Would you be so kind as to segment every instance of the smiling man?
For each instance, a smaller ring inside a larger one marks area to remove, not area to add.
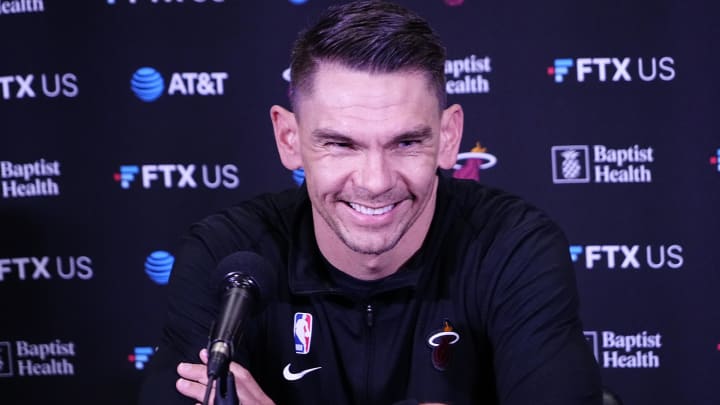
[[[280,158],[287,169],[305,168],[305,184],[298,190],[262,196],[207,218],[192,228],[177,256],[170,284],[170,309],[161,347],[153,359],[153,372],[141,397],[145,403],[191,403],[202,400],[207,383],[205,346],[211,322],[218,316],[218,295],[210,280],[219,260],[237,251],[254,251],[268,260],[278,273],[277,297],[262,314],[246,323],[231,367],[240,403],[335,404],[451,403],[456,404],[600,404],[599,371],[581,331],[575,282],[564,235],[543,213],[517,198],[474,182],[444,178],[438,169],[449,169],[455,164],[463,127],[463,111],[459,105],[446,106],[444,84],[444,48],[426,22],[408,10],[386,2],[363,1],[330,8],[316,24],[301,34],[292,52],[291,111],[274,105],[270,112]]]
[[[311,202],[315,235],[320,252],[333,266],[358,279],[371,280],[388,276],[398,270],[420,247],[430,227],[435,209],[439,167],[449,169],[455,164],[462,128],[462,109],[456,104],[444,110],[435,94],[429,75],[412,68],[402,68],[388,72],[372,72],[347,67],[338,62],[318,61],[312,73],[312,85],[295,90],[295,114],[275,105],[271,110],[278,147],[284,165],[291,169],[304,167],[308,194]]]

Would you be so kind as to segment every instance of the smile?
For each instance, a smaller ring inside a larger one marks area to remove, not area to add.
[[[348,202],[349,206],[356,211],[363,214],[368,215],[381,215],[386,213],[392,210],[395,206],[395,203],[384,207],[377,208],[373,208],[367,207],[356,203]]]

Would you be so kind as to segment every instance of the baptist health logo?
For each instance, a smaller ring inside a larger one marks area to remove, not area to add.
[[[490,83],[487,77],[492,72],[491,59],[489,56],[480,57],[474,54],[471,54],[463,58],[446,60],[444,70],[446,77],[446,93],[450,95],[461,94],[484,94],[490,92]]]
[[[0,183],[2,190],[2,198],[9,198],[44,197],[55,196],[60,196],[60,191],[59,184],[53,178],[58,178],[61,174],[59,161],[51,161],[42,159],[31,162],[22,162],[0,161]]]
[[[171,76],[167,89],[167,94],[171,96],[177,95],[190,96],[198,95],[203,96],[219,96],[224,95],[225,83],[229,76],[227,72],[174,72]],[[157,100],[165,91],[165,81],[162,75],[155,69],[151,67],[140,67],[132,76],[130,81],[131,89],[136,96],[141,100],[145,102],[152,102]]]
[[[11,351],[11,346],[10,342],[0,342],[0,377],[13,377],[13,359]]]
[[[75,366],[73,362],[76,352],[76,346],[74,342],[64,342],[58,338],[50,342],[32,343],[24,340],[0,342],[0,377],[32,377],[55,376],[70,376],[75,375]]]
[[[147,258],[145,262],[145,271],[149,278],[157,284],[162,285],[168,284],[169,279],[175,259],[168,251],[153,251]]]
[[[551,147],[552,171],[553,183],[558,184],[589,183],[652,183],[652,173],[649,164],[655,162],[654,151],[652,147],[641,148],[638,144],[625,148],[609,148],[604,145],[593,145],[591,154],[591,147],[587,145],[564,145]]]
[[[44,11],[44,4],[43,0],[10,0],[8,1],[0,1],[0,15],[13,14],[35,13],[39,13]]]
[[[584,331],[584,335],[589,345],[591,346],[597,362],[604,368],[638,368],[653,369],[660,368],[660,356],[658,352],[663,346],[661,333],[651,333],[644,331],[633,334],[619,334],[614,331]]]
[[[114,5],[120,2],[127,3],[131,5],[135,5],[139,3],[144,4],[163,4],[186,3],[194,3],[198,4],[207,3],[224,3],[224,0],[169,0],[110,0],[106,0],[108,5]]]
[[[238,166],[231,164],[217,165],[173,164],[147,164],[145,165],[122,165],[112,178],[119,183],[123,189],[129,189],[136,179],[140,177],[143,189],[148,189],[158,186],[168,189],[177,188],[189,188],[198,189],[202,184],[205,188],[212,189],[220,188],[233,189],[239,187]]]
[[[598,268],[611,270],[618,269],[642,269],[646,268],[659,269],[679,269],[684,265],[683,247],[677,243],[670,245],[584,245],[570,245],[569,250],[572,262],[583,264],[586,269],[591,270]]]

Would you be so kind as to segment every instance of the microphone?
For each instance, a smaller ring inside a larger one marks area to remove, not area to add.
[[[232,358],[236,334],[242,324],[249,314],[254,315],[260,313],[275,296],[277,288],[277,277],[271,265],[262,257],[255,253],[247,251],[240,251],[223,258],[218,265],[214,284],[217,285],[222,295],[222,301],[218,318],[214,326],[210,337],[208,354],[207,373],[209,381],[227,375],[229,364]]]

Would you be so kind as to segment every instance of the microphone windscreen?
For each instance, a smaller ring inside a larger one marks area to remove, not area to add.
[[[227,279],[237,274],[251,278],[257,287],[256,291],[259,302],[258,309],[263,308],[271,301],[275,298],[277,290],[277,275],[275,270],[267,260],[261,256],[253,252],[247,251],[238,251],[227,256],[220,261],[215,274],[216,279],[214,284],[221,290],[225,289],[227,285]]]

